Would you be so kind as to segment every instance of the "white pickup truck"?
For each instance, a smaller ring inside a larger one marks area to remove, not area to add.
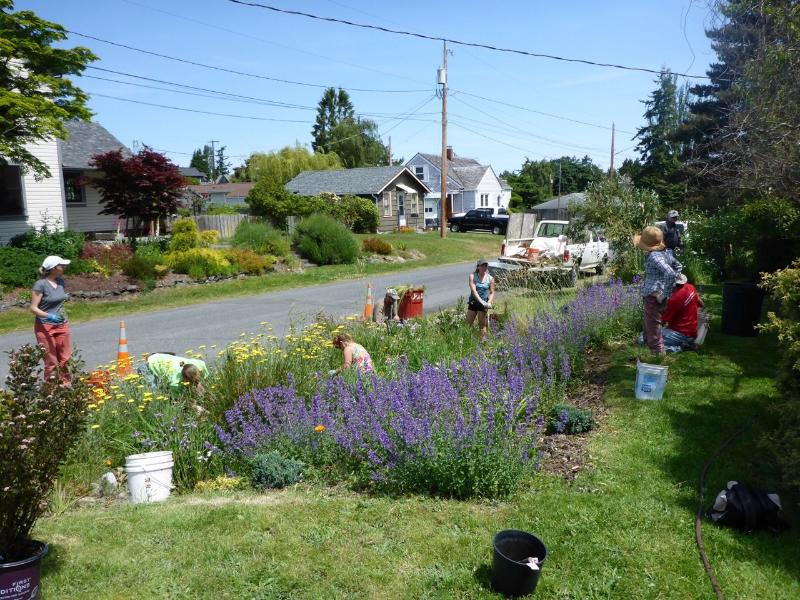
[[[504,240],[499,259],[489,264],[489,272],[499,280],[512,279],[511,273],[548,275],[555,282],[561,285],[575,286],[580,272],[604,273],[609,257],[609,245],[597,231],[586,230],[574,239],[568,239],[567,234],[569,227],[569,221],[543,220],[536,225],[533,237]]]

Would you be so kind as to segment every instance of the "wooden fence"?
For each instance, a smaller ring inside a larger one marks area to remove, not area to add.
[[[218,230],[222,239],[234,237],[233,236],[240,222],[250,217],[248,215],[240,214],[232,215],[201,215],[193,216],[200,231],[207,230]]]

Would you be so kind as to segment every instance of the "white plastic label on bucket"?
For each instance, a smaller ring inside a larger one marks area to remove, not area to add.
[[[664,366],[650,364],[637,361],[637,370],[635,386],[635,393],[636,399],[643,400],[661,400],[667,383],[668,367]]]
[[[126,458],[125,470],[127,475],[129,502],[133,504],[139,503],[163,501],[169,496],[172,488],[172,471],[174,463],[171,450],[131,455]]]

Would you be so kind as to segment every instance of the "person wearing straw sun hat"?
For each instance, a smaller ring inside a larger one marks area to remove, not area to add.
[[[487,311],[492,308],[492,303],[495,293],[495,288],[494,279],[488,272],[488,261],[485,259],[479,259],[476,266],[476,270],[469,275],[469,288],[470,292],[467,309],[466,320],[468,325],[472,326],[477,316],[479,327],[481,340],[485,339],[488,321],[488,316]]]
[[[64,305],[68,298],[63,281],[64,267],[72,261],[56,256],[48,256],[44,260],[39,270],[41,277],[34,285],[31,292],[30,310],[35,316],[34,331],[37,341],[46,351],[44,371],[45,380],[51,378],[55,370],[63,367],[72,354],[71,333]],[[69,383],[68,378],[63,381]],[[62,373],[62,378],[67,377]]]
[[[640,293],[643,297],[644,311],[643,325],[645,342],[653,354],[661,355],[665,353],[661,329],[661,315],[675,284],[676,277],[682,270],[682,265],[675,258],[672,252],[667,252],[663,239],[663,233],[659,227],[649,226],[644,229],[641,234],[634,237],[635,246],[647,253],[645,264],[645,273]]]

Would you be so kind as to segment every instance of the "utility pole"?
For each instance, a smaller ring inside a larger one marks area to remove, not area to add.
[[[613,176],[615,168],[614,169],[615,149],[615,124],[616,123],[612,122],[611,137],[611,151],[610,162],[609,175]]]
[[[561,209],[561,202],[562,170],[562,160],[563,159],[559,158],[558,186],[557,212],[559,220],[561,217],[560,211]]]
[[[212,150],[211,155],[211,163],[210,168],[212,176],[212,183],[216,182],[216,161],[215,144],[220,142],[218,140],[211,140],[210,142]]]
[[[440,213],[440,235],[443,239],[447,237],[447,175],[448,171],[447,150],[447,94],[448,90],[447,81],[447,57],[448,53],[446,40],[443,44],[443,65],[438,74],[438,83],[443,86],[441,91],[442,103],[442,136],[441,159]]]
[[[392,166],[392,153],[391,136],[389,136],[388,139],[388,166]]]

